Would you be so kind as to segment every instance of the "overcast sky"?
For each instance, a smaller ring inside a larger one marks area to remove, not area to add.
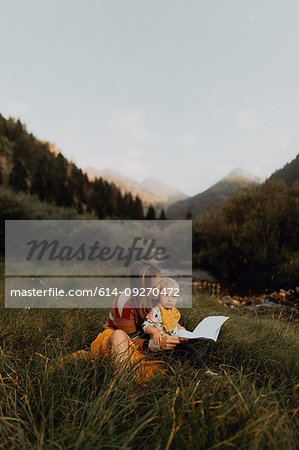
[[[82,168],[90,166],[100,169],[110,167],[135,180],[153,177],[165,182],[190,195],[201,192],[236,167],[241,167],[258,176],[268,176],[296,156],[299,148],[299,97],[298,93],[299,67],[299,2],[295,0],[104,0],[0,0],[0,113],[17,117],[27,124],[27,129],[39,138],[55,143],[65,156]]]

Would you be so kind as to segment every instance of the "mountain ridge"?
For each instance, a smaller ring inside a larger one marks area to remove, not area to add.
[[[168,207],[166,213],[167,217],[171,219],[183,219],[187,217],[187,215],[193,218],[197,218],[212,208],[219,208],[229,197],[242,188],[257,184],[257,177],[253,176],[243,169],[236,168],[223,178],[204,191],[189,198],[188,199],[176,202]]]
[[[299,180],[299,152],[296,157],[291,161],[290,162],[285,164],[282,168],[277,170],[269,177],[268,181],[270,181],[282,179],[289,187],[297,180]]]
[[[151,205],[156,206],[162,206],[169,205],[179,200],[188,198],[188,196],[174,188],[160,181],[153,178],[147,178],[140,182],[137,181],[125,176],[118,172],[110,168],[106,168],[102,170],[99,170],[92,167],[87,167],[85,171],[90,179],[97,177],[101,177],[107,181],[115,183],[123,193],[130,191],[134,195],[138,195],[144,205],[147,206]]]

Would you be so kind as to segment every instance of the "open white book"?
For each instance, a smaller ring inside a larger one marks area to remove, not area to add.
[[[185,330],[179,330],[178,336],[185,339],[201,339],[212,340],[216,342],[222,325],[230,317],[220,316],[211,316],[202,320],[196,327],[193,332]]]

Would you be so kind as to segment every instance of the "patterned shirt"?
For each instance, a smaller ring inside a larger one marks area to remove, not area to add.
[[[161,310],[158,304],[152,310],[151,312],[147,314],[145,321],[143,323],[142,327],[145,333],[145,328],[150,325],[155,327],[159,329],[161,332],[161,336],[172,335],[177,335],[178,333],[178,326],[177,324],[173,330],[167,331],[163,323]]]

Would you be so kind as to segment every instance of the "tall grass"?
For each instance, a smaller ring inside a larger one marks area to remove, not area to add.
[[[165,352],[164,357],[168,364],[167,374],[157,376],[143,386],[137,384],[133,373],[124,369],[115,372],[113,363],[102,357],[94,365],[85,360],[72,360],[61,365],[60,357],[79,349],[87,349],[101,328],[107,314],[106,310],[7,310],[0,306],[0,448],[67,449],[123,448],[212,449],[221,448],[270,449],[296,449],[296,437],[298,378],[298,363],[297,324],[268,316],[255,318],[240,311],[229,310],[230,320],[225,323],[216,344],[201,341],[197,348],[210,368],[220,372],[221,377],[211,379],[189,365],[174,363]],[[184,324],[191,330],[205,315],[226,314],[227,310],[212,297],[196,293],[192,310],[182,310]],[[3,289],[1,299],[3,304]]]

